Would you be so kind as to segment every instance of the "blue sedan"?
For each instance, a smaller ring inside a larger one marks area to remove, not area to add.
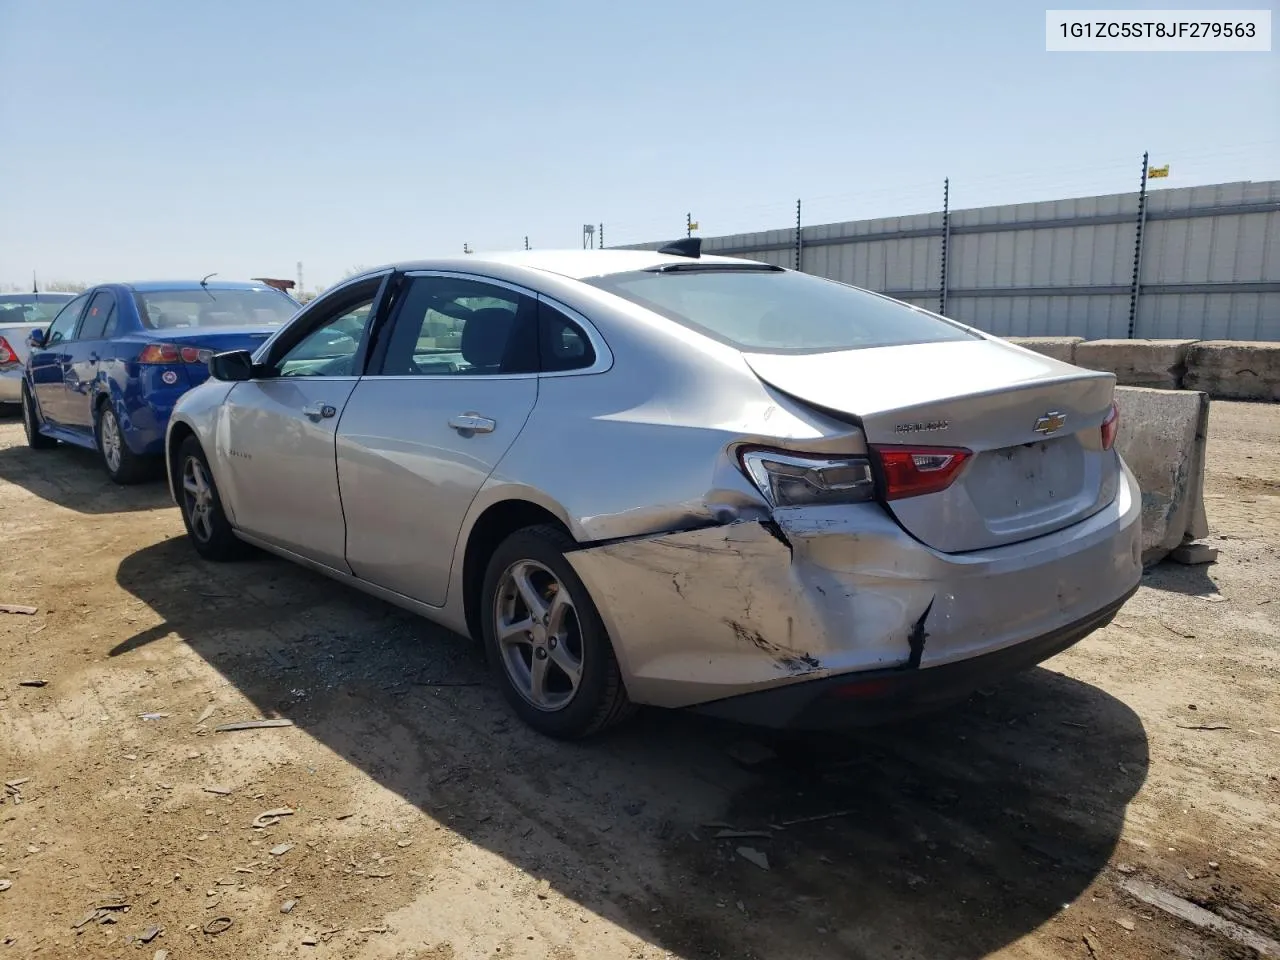
[[[254,350],[298,310],[298,303],[282,292],[263,284],[189,281],[99,285],[73,300],[59,312],[47,329],[32,333],[21,393],[24,426],[29,446],[38,449],[54,447],[59,441],[98,450],[107,473],[118,484],[136,483],[154,474],[162,461],[168,417],[179,396],[208,378],[208,359],[216,352],[241,349]]]

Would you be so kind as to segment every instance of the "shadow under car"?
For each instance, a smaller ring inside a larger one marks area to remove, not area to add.
[[[519,724],[489,681],[483,656],[472,642],[288,563],[264,556],[228,566],[202,563],[182,538],[152,545],[123,559],[117,581],[166,620],[111,650],[120,657],[173,631],[267,716],[286,716],[324,747],[451,829],[651,943],[685,957],[982,957],[1036,930],[1092,884],[1118,843],[1127,806],[1149,768],[1147,737],[1135,712],[1100,689],[1039,666],[942,714],[897,726],[821,735],[770,735],[682,712],[647,711],[606,737],[579,743],[551,742]],[[768,747],[773,757],[746,768],[730,756],[744,737]],[[556,858],[528,839],[531,824],[557,838]],[[728,828],[764,832],[768,838],[716,837]],[[744,859],[739,846],[766,854],[768,869]]]

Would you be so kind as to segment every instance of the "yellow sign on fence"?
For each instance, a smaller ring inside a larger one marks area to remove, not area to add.
[[[1149,167],[1148,177],[1153,179],[1158,178],[1169,177],[1170,165],[1167,164],[1161,167]]]

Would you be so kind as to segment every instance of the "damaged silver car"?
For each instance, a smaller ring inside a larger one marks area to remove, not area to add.
[[[213,378],[180,399],[166,438],[170,483],[196,551],[210,560],[229,560],[255,544],[481,640],[508,702],[531,727],[560,738],[591,734],[625,717],[635,704],[690,708],[770,726],[816,727],[881,721],[936,708],[1060,651],[1109,621],[1140,581],[1140,491],[1115,449],[1114,376],[1065,365],[931,313],[854,287],[761,263],[702,255],[696,238],[653,251],[536,252],[401,264],[357,275],[316,299],[256,351],[218,354],[210,363]]]

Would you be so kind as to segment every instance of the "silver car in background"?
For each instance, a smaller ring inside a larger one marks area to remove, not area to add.
[[[77,296],[73,293],[49,292],[0,293],[0,404],[20,404],[24,369],[29,350],[28,340],[33,332],[43,332],[62,308]]]
[[[252,543],[481,640],[507,699],[526,722],[551,736],[582,737],[624,717],[634,704],[687,707],[759,724],[807,728],[880,721],[939,707],[1062,650],[1110,620],[1140,581],[1140,491],[1112,445],[1117,427],[1113,376],[1060,363],[941,317],[867,291],[766,264],[701,255],[696,239],[651,251],[542,252],[399,264],[354,277],[315,300],[257,351],[220,354],[210,363],[214,378],[183,396],[170,421],[167,446],[171,488],[198,553],[227,560]]]

